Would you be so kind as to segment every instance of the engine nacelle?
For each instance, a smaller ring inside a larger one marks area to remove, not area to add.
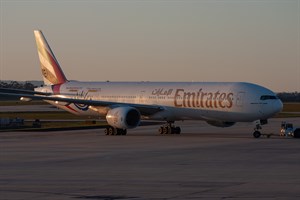
[[[136,127],[139,125],[141,117],[140,113],[136,108],[125,106],[127,107],[120,107],[114,108],[108,111],[107,116],[106,114],[106,119],[109,125],[120,129],[131,129]]]
[[[235,123],[236,122],[231,122],[217,121],[206,121],[207,123],[213,126],[220,127],[229,127],[234,125]]]

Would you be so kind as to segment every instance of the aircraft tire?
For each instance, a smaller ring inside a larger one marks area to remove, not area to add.
[[[167,127],[167,134],[174,134],[173,127]]]
[[[161,126],[158,130],[158,133],[162,135],[165,134],[180,134],[181,132],[181,128],[179,127]]]
[[[163,127],[163,134],[168,134],[169,132],[169,128],[167,127]]]
[[[176,134],[180,134],[181,132],[181,128],[179,127],[175,127],[174,132]]]
[[[115,135],[122,135],[122,129],[115,129]]]
[[[170,127],[169,129],[169,133],[172,134],[177,134],[176,129],[175,127]]]
[[[255,138],[259,138],[261,135],[262,134],[258,131],[254,131],[253,136]]]
[[[108,133],[110,133],[107,135],[115,135],[115,131],[113,127],[109,127],[108,129]]]
[[[163,134],[163,127],[160,127],[158,130],[159,135],[160,134]]]
[[[121,129],[121,135],[126,135],[127,133],[127,129]]]

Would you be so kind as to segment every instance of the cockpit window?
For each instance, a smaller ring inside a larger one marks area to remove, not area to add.
[[[269,95],[264,95],[260,97],[260,100],[267,100],[274,99],[278,99],[278,97],[277,96]]]

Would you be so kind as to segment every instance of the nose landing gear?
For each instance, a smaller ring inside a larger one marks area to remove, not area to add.
[[[263,134],[259,131],[262,129],[262,125],[266,124],[269,122],[266,120],[260,120],[255,122],[257,123],[256,124],[254,129],[253,136],[254,138],[258,138]]]
[[[259,138],[261,136],[261,132],[259,130],[263,129],[262,128],[260,124],[257,124],[255,128],[254,127],[253,137],[255,138]]]

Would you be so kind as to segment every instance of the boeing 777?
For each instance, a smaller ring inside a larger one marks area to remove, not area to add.
[[[109,126],[105,129],[106,135],[126,135],[128,129],[136,128],[140,124],[141,120],[153,120],[164,121],[167,123],[159,128],[159,134],[179,134],[181,131],[180,127],[175,126],[174,122],[180,120],[203,120],[211,125],[219,127],[229,127],[238,122],[251,122],[258,121],[262,124],[266,123],[268,118],[273,116],[282,110],[283,105],[274,92],[264,87],[255,84],[242,82],[89,82],[69,81],[66,77],[45,38],[41,31],[35,29],[34,33],[36,41],[42,74],[44,82],[44,86],[37,88],[31,92],[19,92],[15,94],[8,93],[2,90],[1,95],[14,95],[20,97],[24,100],[38,99],[46,101],[51,104],[76,115],[98,118],[105,118]],[[253,134],[255,138],[260,136],[259,125]]]

